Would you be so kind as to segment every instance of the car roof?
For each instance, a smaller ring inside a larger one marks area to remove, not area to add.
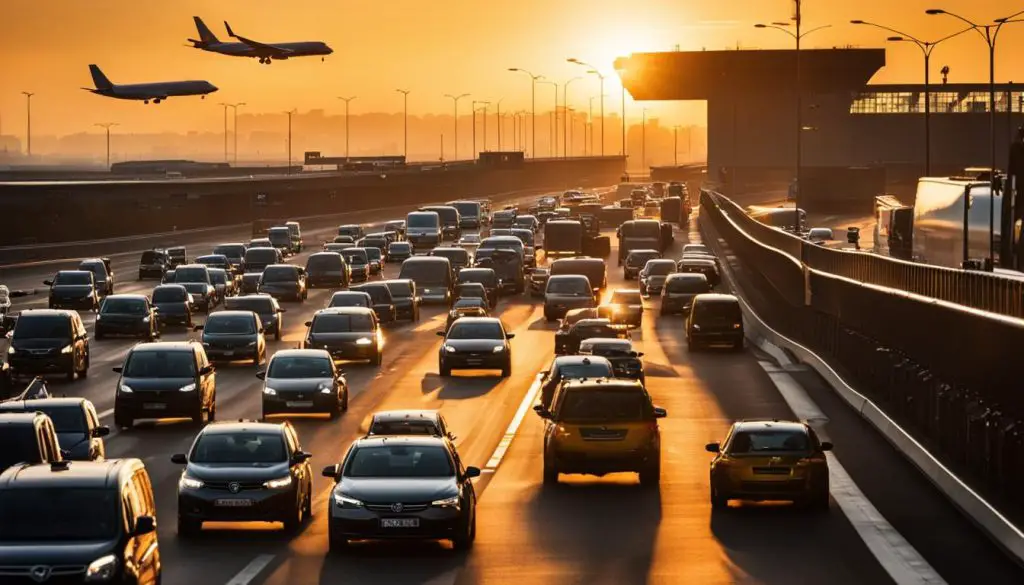
[[[249,294],[232,297],[225,299],[227,301],[234,301],[242,299],[254,299],[274,301],[274,297],[268,294],[264,293],[256,293],[252,294]]]
[[[574,325],[578,326],[585,325],[611,325],[611,321],[607,318],[585,318],[577,321]]]
[[[397,283],[406,284],[414,284],[415,280],[408,278],[393,278],[389,279],[382,280],[377,282],[381,284]]]
[[[676,262],[674,260],[663,258],[655,258],[653,259],[649,259],[647,262],[648,265],[669,264],[675,265]]]
[[[372,422],[389,422],[414,419],[427,420],[434,422],[438,422],[440,415],[437,410],[419,409],[407,409],[403,410],[397,410],[379,411],[372,414]]]
[[[284,423],[274,423],[261,421],[247,420],[239,420],[237,421],[218,421],[207,424],[200,432],[200,434],[222,434],[245,431],[280,432],[284,430]]]
[[[559,366],[570,365],[588,365],[596,362],[605,364],[610,366],[610,362],[604,356],[576,355],[560,355],[562,356],[555,356],[554,363]]]
[[[61,270],[57,271],[57,274],[88,274],[92,275],[93,273],[88,270],[79,270]]]
[[[493,323],[501,325],[501,320],[495,317],[462,317],[456,322],[461,323]]]
[[[640,290],[637,288],[617,288],[612,291],[612,295],[619,294],[640,294]]]
[[[400,246],[407,247],[411,246],[411,243],[407,241],[393,241],[389,243],[389,247],[395,247]]]
[[[653,249],[634,249],[629,252],[630,255],[635,254],[639,255],[640,254],[655,254],[660,255],[660,251]]]
[[[805,423],[797,421],[759,419],[755,420],[745,420],[734,423],[735,430],[740,431],[747,431],[770,430],[768,429],[807,432],[808,427]]]
[[[275,352],[271,358],[272,360],[274,359],[286,357],[313,357],[330,359],[331,357],[328,351],[321,349],[283,349]]]
[[[565,390],[572,389],[579,391],[593,391],[602,390],[610,387],[624,389],[638,389],[643,390],[643,384],[638,380],[619,378],[598,378],[590,379],[585,378],[581,379],[571,379],[564,382],[563,387]]]
[[[244,317],[255,318],[255,314],[251,311],[241,310],[223,310],[219,311],[213,312],[207,317],[207,324],[211,318],[238,317]]]
[[[0,403],[0,410],[6,410],[8,409],[32,411],[33,407],[43,406],[50,407],[82,407],[88,400],[81,397],[51,397],[49,398],[35,399],[12,401],[7,401]]]
[[[675,272],[668,275],[668,280],[699,280],[706,281],[707,277],[702,273],[679,272]]]
[[[345,290],[343,291],[337,291],[332,294],[332,298],[339,296],[357,296],[361,295],[366,296],[371,296],[364,291],[360,290]]]
[[[694,302],[707,303],[723,303],[738,304],[739,300],[736,296],[730,294],[712,293],[707,293],[695,296],[694,298]]]
[[[584,275],[576,274],[559,274],[557,275],[551,275],[547,282],[551,282],[561,280],[577,280],[581,279],[589,281],[588,277]]]
[[[599,344],[604,345],[614,345],[632,348],[632,342],[630,339],[612,338],[589,338],[581,342],[581,347],[588,344],[593,345]]]
[[[104,264],[103,260],[99,258],[88,258],[80,261],[80,266],[85,265],[95,265]]]
[[[218,253],[209,253],[211,254],[206,254],[198,256],[194,259],[198,262],[198,260],[202,259],[215,258],[219,258],[226,257],[226,255]]]
[[[680,260],[680,264],[694,266],[715,266],[715,261],[710,257],[703,257],[685,256]]]
[[[73,311],[64,309],[55,309],[41,308],[39,309],[30,309],[24,310],[20,313],[19,320],[26,318],[24,317],[39,316],[59,316],[70,317]]]
[[[468,267],[464,268],[460,271],[460,275],[464,274],[485,273],[492,273],[497,274],[493,268],[483,267]]]
[[[120,294],[108,295],[104,300],[115,299],[123,299],[144,301],[148,300],[147,296],[143,294],[139,294],[119,293]]]
[[[162,341],[134,345],[129,352],[173,351],[192,351],[194,346],[194,341]]]
[[[310,258],[318,256],[340,256],[339,252],[331,251],[321,251],[310,254]]]
[[[314,313],[314,317],[324,314],[331,315],[366,315],[373,314],[374,310],[367,307],[331,307],[318,310]]]
[[[431,446],[448,447],[448,440],[443,437],[438,437],[427,435],[377,435],[360,438],[354,442],[354,446],[359,448],[368,447],[381,447],[394,444],[412,446]]]
[[[133,458],[111,459],[103,461],[66,461],[55,465],[49,464],[23,464],[10,468],[0,476],[0,487],[9,489],[71,487],[116,487],[120,482],[120,477],[124,471],[142,467],[141,461]]]

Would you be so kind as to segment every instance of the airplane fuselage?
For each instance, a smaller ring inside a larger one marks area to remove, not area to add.
[[[308,41],[306,42],[296,42],[276,43],[268,45],[279,51],[254,47],[241,42],[225,42],[201,44],[197,44],[195,48],[224,55],[281,60],[294,57],[313,56],[325,56],[333,52],[325,43],[316,41]],[[287,55],[281,55],[282,51],[287,52]]]
[[[152,100],[158,102],[169,97],[205,95],[217,91],[216,87],[206,81],[194,80],[187,81],[116,85],[110,88],[91,90],[97,94],[118,99],[147,101]]]

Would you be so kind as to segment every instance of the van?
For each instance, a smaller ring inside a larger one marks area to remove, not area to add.
[[[275,248],[249,248],[245,254],[244,260],[245,268],[247,273],[260,273],[269,265],[283,262],[283,257],[279,250]]]
[[[289,221],[284,224],[288,228],[292,243],[292,248],[295,253],[301,253],[303,249],[303,243],[301,229],[299,222],[295,221]]]
[[[686,337],[689,350],[694,351],[713,344],[725,344],[738,351],[744,348],[744,333],[741,306],[736,296],[725,294],[701,294],[694,297],[686,323]]]
[[[586,276],[590,282],[595,294],[607,287],[607,268],[605,262],[601,258],[581,257],[557,259],[550,264],[550,278],[557,275],[574,274]]]
[[[443,239],[454,240],[458,240],[461,236],[461,218],[458,208],[448,205],[443,206],[430,206],[421,208],[420,211],[428,212],[432,211],[437,213],[440,219],[442,235]]]
[[[441,244],[442,238],[442,226],[439,214],[434,211],[417,211],[408,214],[406,220],[406,238],[411,244],[415,253],[419,251],[429,250]]]
[[[415,257],[405,260],[400,267],[399,279],[410,279],[414,281],[423,301],[448,304],[454,287],[455,278],[450,262],[447,258],[436,256]]]

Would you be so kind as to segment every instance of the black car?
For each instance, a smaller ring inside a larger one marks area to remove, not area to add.
[[[721,277],[717,266],[716,259],[709,257],[686,255],[678,263],[677,271],[684,273],[697,273],[705,275],[709,284],[713,287],[718,286],[721,282]]]
[[[692,351],[714,344],[728,344],[735,350],[740,351],[744,348],[744,334],[742,310],[738,298],[727,294],[702,294],[694,297],[686,323],[686,336],[688,348]]]
[[[567,355],[576,354],[580,344],[583,340],[594,337],[613,338],[628,338],[628,333],[625,327],[612,324],[608,318],[584,318],[570,324],[564,322],[555,335],[555,355]]]
[[[364,292],[370,295],[373,309],[376,313],[378,318],[381,323],[393,323],[396,319],[397,310],[390,289],[386,284],[379,282],[373,283],[366,283],[354,286],[349,289],[353,292]]]
[[[245,244],[241,243],[224,243],[216,246],[213,250],[213,254],[225,255],[229,263],[229,271],[236,276],[242,275],[245,271],[245,253],[247,248]]]
[[[674,273],[669,275],[662,292],[660,312],[661,315],[678,314],[684,314],[688,313],[694,297],[699,294],[709,293],[713,290],[705,275],[699,273]]]
[[[456,300],[463,298],[478,298],[483,300],[487,305],[488,309],[494,308],[490,303],[490,298],[487,289],[483,284],[474,282],[465,282],[456,284],[453,294],[453,305]]]
[[[166,252],[162,250],[147,250],[142,253],[139,264],[138,273],[138,279],[141,280],[148,278],[162,279],[165,272],[171,268],[171,263],[170,258]]]
[[[62,397],[13,401],[0,403],[0,413],[28,412],[26,413],[40,412],[50,417],[63,455],[65,459],[85,461],[90,460],[101,460],[105,458],[105,446],[103,438],[109,434],[109,427],[101,425],[95,408],[91,401],[83,398],[66,398]],[[4,445],[12,445],[11,441],[4,441]]]
[[[174,283],[183,285],[190,293],[196,306],[207,313],[217,304],[217,292],[210,276],[209,268],[205,265],[199,264],[178,265],[174,270],[167,273],[164,283]]]
[[[553,396],[555,391],[563,381],[578,379],[597,379],[614,377],[613,366],[608,359],[596,356],[562,355],[554,358],[548,369],[542,372],[540,404],[546,409],[550,409]]]
[[[192,316],[193,310],[193,303],[191,295],[183,285],[175,284],[165,284],[155,287],[151,295],[151,304],[157,309],[157,318],[161,327],[173,324],[182,325],[189,328],[193,326]]]
[[[212,254],[199,256],[194,259],[194,263],[201,264],[214,268],[220,268],[226,270],[231,270],[231,263],[226,255],[214,253]]]
[[[377,275],[381,274],[385,260],[383,253],[378,247],[363,247],[366,252],[371,274],[375,274]]]
[[[649,260],[662,258],[661,253],[653,249],[634,249],[629,252],[623,264],[624,277],[627,281],[637,279],[640,272]]]
[[[420,315],[420,303],[415,282],[410,279],[393,279],[380,282],[387,286],[391,293],[392,299],[396,312],[396,318],[403,318],[413,322],[419,321]]]
[[[305,322],[308,329],[302,348],[311,349],[323,349],[329,352],[333,359],[366,360],[375,365],[381,365],[383,361],[384,338],[380,323],[375,312],[371,309],[355,307],[321,309],[315,313],[311,321]]]
[[[0,474],[0,563],[5,583],[111,583],[141,585],[158,585],[161,581],[162,564],[158,540],[153,487],[144,465],[139,459],[125,458],[99,462],[90,461],[56,462],[51,464],[17,465]]]
[[[260,279],[259,290],[260,294],[268,294],[280,300],[287,299],[297,302],[303,302],[308,296],[305,272],[303,268],[289,264],[274,264],[265,268]]]
[[[259,284],[262,274],[261,272],[247,272],[242,275],[238,293],[244,295],[258,294],[259,288]]]
[[[448,258],[452,269],[457,276],[460,271],[470,265],[471,261],[471,257],[468,251],[464,248],[451,246],[453,247],[437,247],[431,250],[429,256],[436,256]]]
[[[487,297],[489,306],[493,308],[497,306],[502,284],[496,272],[493,268],[485,268],[475,267],[473,268],[465,268],[459,272],[457,279],[459,283],[467,283],[474,282],[482,284],[487,291]]]
[[[339,291],[332,294],[331,298],[327,304],[327,308],[350,307],[362,307],[372,309],[373,307],[372,299],[368,293],[363,291]]]
[[[349,286],[349,269],[342,256],[336,252],[319,252],[309,256],[306,263],[305,269],[308,288],[322,287],[335,288],[341,288]]]
[[[669,274],[677,272],[676,262],[670,259],[653,259],[647,261],[644,267],[639,274],[639,288],[641,295],[645,296],[652,295],[660,295],[665,282]]]
[[[454,442],[457,437],[448,430],[447,423],[442,414],[436,410],[393,410],[389,411],[380,411],[373,413],[368,427],[367,436],[414,435],[422,435],[448,438]]]
[[[64,458],[53,420],[44,413],[32,411],[28,412],[0,412],[0,442],[4,447],[0,452],[0,472],[20,463],[42,463],[61,462]]]
[[[286,422],[276,424],[250,421],[210,424],[199,433],[187,454],[174,454],[170,461],[185,466],[178,482],[178,535],[184,537],[193,536],[200,532],[204,521],[241,521],[282,522],[286,531],[296,532],[311,515],[312,495],[312,474],[309,462],[311,455],[303,450],[293,426]]]
[[[324,467],[322,474],[336,481],[327,505],[329,549],[339,553],[353,539],[450,539],[457,550],[466,550],[472,547],[476,534],[476,495],[472,480],[481,474],[477,467],[464,467],[452,442],[445,437],[413,436],[373,436],[360,439],[352,444],[342,463]]]
[[[182,265],[188,264],[186,248],[183,245],[178,247],[170,247],[165,249],[170,261],[169,269],[174,269]]]
[[[244,257],[245,269],[245,273],[262,273],[265,268],[270,265],[282,263],[284,260],[282,253],[277,249],[270,246],[266,247],[254,247],[250,246],[247,250]]]
[[[250,359],[254,365],[261,365],[266,359],[266,347],[263,322],[253,311],[235,310],[225,310],[211,314],[204,325],[194,326],[195,331],[202,331],[201,342],[210,361],[231,361],[241,359]]]
[[[580,355],[604,357],[611,362],[614,370],[614,377],[633,379],[645,384],[645,374],[642,359],[643,353],[634,351],[630,339],[612,338],[589,338],[582,341],[578,351]]]
[[[216,287],[211,284],[199,282],[184,282],[180,284],[187,290],[192,297],[193,301],[193,305],[197,310],[208,314],[217,305],[217,294]]]
[[[411,244],[405,240],[389,243],[387,253],[387,262],[391,263],[396,262],[400,263],[413,255],[413,250]]]
[[[339,252],[344,258],[346,263],[350,268],[351,282],[361,282],[365,281],[369,278],[370,272],[369,258],[365,249],[356,247],[348,248]]]
[[[81,261],[77,270],[84,270],[92,272],[94,276],[94,285],[99,296],[101,297],[114,294],[114,277],[113,273],[110,269],[110,258],[93,258]]]
[[[11,334],[7,357],[13,377],[55,374],[63,374],[70,380],[74,380],[76,375],[84,378],[88,373],[90,362],[90,352],[89,341],[84,324],[76,311],[45,309],[33,309],[22,311]]]
[[[197,424],[201,424],[205,415],[210,422],[216,419],[216,374],[201,345],[193,341],[183,342],[161,342],[137,345],[130,350],[123,365],[112,369],[120,375],[115,392],[114,416],[115,424],[121,428],[132,428],[137,419],[190,418]]]
[[[362,226],[357,224],[347,224],[339,226],[337,233],[338,236],[346,236],[352,238],[353,240],[363,237],[365,232]]]
[[[280,306],[276,299],[268,295],[256,294],[225,299],[225,310],[251,311],[258,315],[263,325],[265,336],[273,333],[275,340],[280,341],[283,334],[283,314],[287,311]]]
[[[482,298],[470,297],[465,297],[456,300],[448,313],[445,327],[445,331],[449,330],[454,322],[459,319],[465,317],[486,317],[490,316],[486,300]]]
[[[278,351],[271,359],[266,371],[258,372],[257,376],[264,381],[262,393],[262,412],[264,419],[269,415],[290,412],[310,412],[325,413],[334,418],[348,409],[349,391],[345,375],[335,364],[329,352],[323,349],[298,349]]]
[[[97,310],[99,305],[99,296],[96,290],[93,272],[85,270],[63,270],[56,273],[52,279],[43,281],[44,284],[50,287],[48,308],[55,309]]]
[[[445,339],[439,351],[439,372],[442,377],[450,377],[453,369],[501,369],[501,377],[509,377],[511,373],[511,346],[509,342],[516,334],[506,332],[500,319],[485,317],[465,317],[456,320],[448,330],[436,333]]]
[[[159,331],[158,310],[153,306],[145,295],[131,294],[119,294],[104,298],[94,324],[94,335],[96,340],[100,340],[109,335],[127,335],[151,341],[159,337]]]

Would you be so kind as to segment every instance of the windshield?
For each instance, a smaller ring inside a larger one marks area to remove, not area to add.
[[[639,291],[614,291],[609,302],[612,304],[638,305],[642,304],[642,298]]]
[[[383,238],[373,237],[367,237],[360,240],[359,246],[370,249],[384,249],[387,244],[387,240]]]
[[[69,338],[71,334],[71,319],[62,315],[39,315],[35,316],[22,314],[16,323],[13,336],[14,339],[24,339],[29,338],[33,339],[50,338]]]
[[[190,455],[190,462],[201,464],[227,464],[280,463],[287,460],[285,447],[282,435],[275,433],[241,432],[232,433],[211,432],[202,434]]]
[[[227,256],[217,256],[211,255],[202,257],[196,259],[196,263],[207,265],[220,266],[224,266],[227,262]]]
[[[419,435],[440,436],[439,430],[436,424],[427,420],[417,419],[415,420],[402,420],[374,421],[371,426],[369,434],[384,435]]]
[[[310,272],[318,270],[341,270],[343,265],[343,259],[339,255],[331,254],[325,254],[321,255],[314,255],[309,258],[306,265],[306,271]]]
[[[481,339],[500,340],[505,339],[501,325],[495,322],[463,322],[457,321],[448,332],[447,338],[457,340]]]
[[[661,235],[661,229],[659,223],[655,221],[646,221],[642,222],[628,223],[622,225],[622,238],[637,238],[660,239]]]
[[[485,238],[481,243],[481,248],[514,250],[522,251],[524,246],[521,240],[512,236],[504,236],[502,237]]]
[[[4,447],[0,452],[0,472],[19,463],[36,463],[40,462],[39,450],[35,433],[26,427],[18,427],[3,424],[0,428],[0,442]]]
[[[674,293],[704,293],[709,291],[709,286],[706,277],[702,278],[670,278],[666,285],[667,292]]]
[[[366,250],[368,260],[381,260],[383,256],[380,248],[371,246],[364,249]]]
[[[245,259],[246,263],[255,266],[264,266],[277,261],[277,253],[271,248],[251,248],[246,252]]]
[[[215,313],[208,318],[204,327],[204,332],[215,334],[235,334],[239,335],[248,334],[254,334],[256,331],[255,320],[251,315],[219,315]]]
[[[91,285],[93,282],[91,272],[77,271],[72,272],[58,272],[54,280],[53,279],[54,285]]]
[[[655,276],[666,276],[676,270],[676,263],[670,260],[665,261],[659,260],[652,260],[647,263],[646,268],[648,275]]]
[[[432,228],[436,229],[439,225],[439,216],[436,214],[410,214],[407,218],[407,228]]]
[[[141,258],[140,263],[145,264],[153,264],[160,263],[163,259],[163,255],[159,253],[152,251],[147,251],[142,254]]]
[[[472,217],[478,217],[480,212],[480,204],[475,202],[457,202],[452,204],[459,212],[461,216]]]
[[[473,297],[461,297],[455,301],[453,308],[457,309],[464,308],[485,308],[485,302],[483,298]]]
[[[645,266],[648,260],[659,258],[659,254],[655,252],[647,252],[639,253],[633,252],[627,257],[626,264],[630,266]]]
[[[213,253],[223,255],[230,259],[239,259],[244,255],[245,249],[244,245],[237,244],[239,245],[221,245],[214,248]]]
[[[227,273],[221,269],[210,271],[211,280],[213,284],[226,284],[228,280],[227,277]]]
[[[100,262],[84,262],[80,265],[79,270],[88,271],[93,272],[95,280],[104,280],[106,277],[106,270],[104,265]]]
[[[119,509],[120,503],[117,490],[106,488],[60,487],[33,487],[29,489],[5,489],[0,500],[0,541],[9,542],[74,541],[100,541],[113,539],[122,525]]]
[[[784,430],[767,430],[763,431],[745,431],[737,433],[731,440],[728,450],[730,454],[743,453],[800,451],[805,452],[810,450],[810,443],[808,435],[802,431]]]
[[[134,351],[130,353],[123,371],[123,376],[127,378],[193,378],[195,374],[195,366],[193,353],[191,349],[173,351]]]
[[[608,343],[595,343],[583,342],[580,347],[580,353],[591,353],[597,355],[609,357],[613,357],[630,356],[632,349],[630,344]]]
[[[434,477],[450,477],[455,474],[450,456],[444,448],[436,446],[401,445],[370,447],[359,448],[349,457],[343,476],[356,478],[367,477],[404,477],[411,478]]]
[[[84,433],[87,427],[86,420],[83,408],[77,404],[69,406],[58,406],[50,404],[48,400],[28,402],[26,411],[38,411],[42,412],[50,417],[57,433]],[[0,441],[0,445],[7,443]]]
[[[329,358],[317,356],[276,356],[272,359],[266,378],[279,379],[333,378],[332,362]]]
[[[646,414],[647,400],[644,394],[636,389],[617,389],[609,388],[600,390],[570,390],[565,396],[558,414],[558,419],[562,421],[632,421],[643,420]]]
[[[317,333],[367,332],[373,332],[373,322],[371,317],[366,314],[322,314],[314,319],[312,326],[312,332]]]
[[[411,283],[405,282],[387,282],[385,284],[388,288],[393,298],[405,298],[413,296],[413,292]]]
[[[371,300],[364,294],[343,294],[336,294],[332,297],[328,307],[343,307],[347,306],[366,307],[370,307]]]
[[[368,256],[365,250],[361,249],[347,249],[340,252],[340,253],[348,264],[357,266],[366,265],[368,262]]]
[[[740,322],[742,315],[738,303],[726,302],[700,302],[695,305],[694,309],[696,318],[705,318],[721,320],[731,320],[735,322]]]
[[[140,299],[108,298],[103,301],[101,308],[101,314],[116,314],[145,315],[147,312],[147,305],[145,301]]]
[[[600,378],[607,377],[613,377],[613,373],[608,363],[603,363],[580,364],[573,364],[558,367],[558,371],[562,379]]]
[[[548,281],[546,292],[553,294],[561,294],[579,296],[592,296],[592,290],[588,280],[584,278],[553,278]]]
[[[264,270],[262,278],[264,282],[297,282],[297,272],[295,267],[287,266],[282,266],[280,267],[269,267]]]
[[[362,285],[360,286],[352,287],[352,292],[364,292],[370,295],[372,302],[380,304],[389,303],[393,300],[386,285]]]
[[[230,298],[225,300],[225,310],[247,310],[252,312],[265,314],[274,312],[273,301],[269,298],[257,298],[259,297],[249,298],[242,297],[240,298]]]
[[[175,270],[175,282],[182,283],[209,283],[209,271],[204,267],[180,267]]]
[[[431,253],[432,256],[443,257],[447,258],[454,264],[464,264],[468,263],[468,252],[463,249],[434,249]]]
[[[426,285],[439,285],[448,286],[450,273],[446,262],[442,261],[426,261],[418,260],[408,260],[403,263],[400,272],[400,278],[405,279],[411,279],[416,282],[419,287]]]

